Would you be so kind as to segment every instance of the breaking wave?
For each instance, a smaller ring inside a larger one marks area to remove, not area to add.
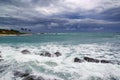
[[[37,76],[41,76],[45,79],[44,80],[81,80],[120,80],[120,44],[116,43],[117,44],[107,43],[102,43],[82,44],[69,45],[64,44],[52,43],[36,44],[36,42],[33,46],[33,44],[22,44],[18,46],[19,45],[1,44],[0,47],[0,52],[1,50],[0,56],[1,54],[0,63],[0,80],[26,80],[20,77],[16,77],[14,74],[15,71],[19,71],[25,73],[23,72],[27,72],[30,74]],[[74,58],[77,57],[81,59],[83,59],[85,56],[101,60],[103,59],[108,60],[109,60],[114,64],[108,63],[109,64],[96,63],[88,62],[76,63],[74,62]],[[46,51],[50,53],[50,54],[54,54],[56,52],[60,52],[61,54],[61,56],[57,57],[49,57],[41,56],[39,55],[43,52]],[[23,54],[21,51],[23,50],[27,50],[31,53],[29,54]]]

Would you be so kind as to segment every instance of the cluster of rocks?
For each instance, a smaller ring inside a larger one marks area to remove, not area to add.
[[[106,60],[100,60],[88,57],[85,57],[82,59],[76,57],[75,59],[74,57],[74,62],[77,62],[81,63],[87,61],[88,62],[101,63],[112,63],[110,61]],[[50,53],[46,51],[44,52],[43,52],[39,54],[40,56],[51,57],[55,56],[58,57],[62,55],[60,52],[56,52],[53,54]],[[25,49],[26,50],[22,50],[21,53],[24,54],[31,54],[31,52],[29,50]]]
[[[48,52],[44,52],[39,55],[41,56],[43,56],[50,57],[54,56],[58,57],[62,55],[60,52],[56,52],[53,54],[52,54]]]
[[[31,54],[31,52],[29,50],[25,49],[26,50],[22,50],[21,53],[24,54]]]
[[[58,57],[62,55],[60,52],[56,52],[53,54],[50,53],[46,51],[44,52],[43,52],[39,54],[40,56],[51,57],[55,56]],[[24,54],[31,54],[31,52],[29,50],[25,49],[26,50],[22,50],[21,53]]]
[[[24,73],[19,71],[14,71],[14,77],[16,78],[20,77],[18,78],[22,78],[22,80],[59,80],[57,79],[47,79],[41,76],[38,76],[25,72]]]
[[[89,62],[100,63],[112,63],[110,61],[106,60],[100,60],[88,57],[84,57],[83,60],[79,58],[75,57],[77,58],[74,58],[74,62],[78,62],[81,63],[85,61]]]

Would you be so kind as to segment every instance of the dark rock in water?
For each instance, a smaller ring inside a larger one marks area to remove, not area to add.
[[[51,57],[51,54],[49,52],[45,52],[44,56],[49,57]]]
[[[44,56],[44,53],[41,53],[40,56]]]
[[[33,75],[30,75],[26,77],[22,80],[46,80],[44,78],[40,76],[38,77],[37,77]]]
[[[48,52],[44,52],[40,54],[40,56],[51,57],[52,57],[52,54]],[[61,56],[61,53],[59,52],[57,52],[53,54],[57,57]]]
[[[40,56],[51,57],[52,55],[48,52],[44,52],[40,54]]]
[[[75,59],[74,57],[74,62],[78,62],[81,63],[82,61],[82,60],[76,57]]]
[[[101,63],[112,63],[110,61],[106,60],[101,60]]]
[[[21,53],[26,54],[30,54],[30,50],[29,52],[26,48],[25,50],[22,50]]]
[[[59,52],[55,52],[57,53],[53,53],[58,57],[61,56],[61,53]]]
[[[36,80],[45,80],[43,77],[39,76]]]
[[[23,73],[19,71],[15,71],[14,74],[15,77],[25,77],[29,75],[29,73]]]
[[[99,60],[97,59],[86,57],[84,57],[84,61],[85,60],[88,62],[92,62],[99,63]]]
[[[29,76],[31,75],[28,76],[22,79],[25,80],[35,80],[35,76]]]

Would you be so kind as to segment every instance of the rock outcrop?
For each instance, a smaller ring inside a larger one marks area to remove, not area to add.
[[[84,60],[88,62],[93,62],[98,63],[101,62],[97,59],[92,58],[88,57],[84,57]]]
[[[82,61],[82,60],[76,57],[75,59],[74,57],[74,62],[78,62],[81,63]]]
[[[51,53],[47,52],[46,53],[45,51],[44,56],[48,57],[51,57]]]
[[[30,54],[31,52],[29,50],[25,49],[26,50],[22,50],[21,53],[24,54]]]
[[[15,71],[14,74],[15,77],[25,77],[29,75],[29,73],[24,73],[19,71]]]
[[[28,73],[24,73],[19,71],[15,71],[14,74],[15,79],[16,78],[20,77],[18,78],[22,78],[22,80],[59,80],[55,78],[53,79],[46,78],[41,76],[35,75]]]
[[[62,55],[60,52],[56,52],[53,54],[50,53],[46,51],[47,52],[43,52],[39,55],[41,56],[50,57],[54,57],[54,56],[58,57]]]
[[[57,53],[53,53],[58,57],[62,55],[60,52],[59,52],[55,52]]]
[[[46,80],[44,78],[40,76],[38,77],[34,75],[30,75],[28,76],[23,78],[23,80]]]
[[[75,59],[74,57],[74,62],[79,62],[80,63],[84,61],[96,63],[113,63],[111,61],[107,60],[100,60],[88,57],[84,57],[82,61],[81,59],[76,57]]]
[[[112,63],[110,61],[106,60],[101,60],[101,63]]]
[[[51,53],[47,52],[44,52],[40,54],[40,56],[51,57],[52,56]]]

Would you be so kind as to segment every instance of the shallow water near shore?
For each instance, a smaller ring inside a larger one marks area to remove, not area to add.
[[[56,79],[61,80],[120,80],[120,34],[118,33],[61,33],[57,34],[43,34],[39,35],[19,36],[4,36],[0,37],[0,49],[1,53],[0,54],[2,59],[3,59],[0,63],[0,80],[23,80],[23,78],[13,76],[14,72],[14,71],[29,72],[29,73],[37,76],[41,76],[45,78],[45,80],[52,80]],[[109,64],[87,62],[77,63],[74,62],[74,58],[77,57],[81,59],[83,59],[85,56],[101,60],[103,60],[101,59],[109,60],[114,64],[108,63]],[[46,51],[52,54],[56,52],[60,52],[62,55],[58,57],[50,57],[40,56],[40,53],[44,52],[45,51]],[[22,54],[21,51],[26,49],[29,50],[31,54]]]

